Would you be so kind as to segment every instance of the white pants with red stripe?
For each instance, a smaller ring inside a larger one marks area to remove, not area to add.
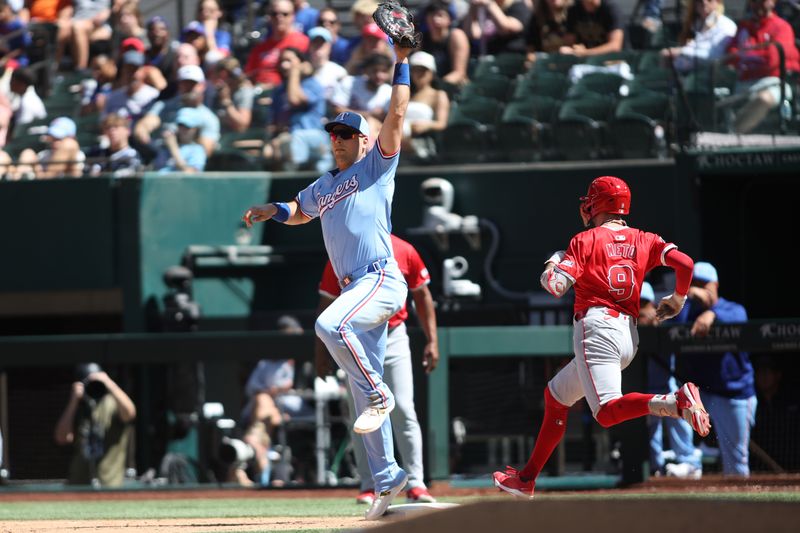
[[[321,313],[316,322],[316,332],[338,365],[348,375],[356,411],[360,415],[368,406],[385,407],[395,404],[394,394],[383,380],[383,370],[386,347],[388,319],[402,307],[407,295],[407,285],[396,263],[392,259],[382,270],[365,274],[345,287],[339,297]],[[391,423],[388,416],[380,429],[362,436],[376,492],[382,492],[393,487],[406,475],[395,461]]]
[[[573,346],[575,356],[549,383],[551,393],[558,402],[566,406],[571,406],[584,396],[595,417],[601,406],[621,396],[621,371],[628,366],[633,359],[638,348],[639,339],[635,321],[632,317],[622,314],[615,316],[607,313],[605,307],[592,307],[587,310],[586,314],[582,319],[574,321]]]

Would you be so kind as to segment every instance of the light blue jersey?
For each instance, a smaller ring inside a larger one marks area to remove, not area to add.
[[[391,230],[391,207],[395,186],[394,179],[400,152],[390,155],[383,154],[377,142],[375,146],[360,160],[344,171],[333,170],[320,177],[297,195],[297,201],[302,213],[310,218],[320,217],[324,242],[335,273],[340,280],[358,269],[375,261],[393,256],[390,236]]]

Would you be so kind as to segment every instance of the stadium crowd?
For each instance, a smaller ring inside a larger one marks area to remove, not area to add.
[[[328,6],[318,10],[302,0],[270,0],[256,5],[254,18],[245,16],[246,4],[201,0],[192,19],[176,35],[159,14],[143,20],[138,0],[0,0],[0,177],[9,180],[109,175],[128,176],[147,170],[188,173],[209,170],[322,170],[330,167],[329,138],[322,125],[339,111],[354,110],[366,115],[374,133],[388,108],[393,51],[386,37],[371,19],[376,0],[356,0],[347,13]],[[793,26],[777,13],[797,20],[796,9],[774,0],[748,0],[743,19],[735,21],[725,15],[723,0],[688,0],[671,39],[659,0],[644,2],[644,12],[624,13],[614,0],[436,0],[413,3],[424,45],[410,57],[413,91],[405,137],[406,163],[430,163],[460,129],[482,124],[501,141],[503,126],[523,123],[522,160],[535,160],[538,147],[530,135],[537,124],[567,131],[575,113],[609,125],[638,114],[648,117],[649,136],[674,140],[666,103],[681,90],[664,73],[682,81],[683,92],[710,97],[721,111],[710,122],[720,131],[747,133],[765,127],[777,131],[772,115],[794,124],[794,88],[800,65]],[[705,79],[726,64],[731,80]],[[611,157],[625,154],[605,147],[588,156]],[[553,158],[571,158],[566,147]],[[699,112],[688,121],[703,122]]]

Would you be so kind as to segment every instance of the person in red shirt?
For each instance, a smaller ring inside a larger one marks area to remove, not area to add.
[[[568,408],[585,396],[596,420],[605,428],[648,414],[686,419],[701,436],[709,434],[710,422],[696,386],[688,382],[676,392],[662,395],[621,392],[621,371],[630,364],[638,347],[637,319],[640,312],[640,294],[645,275],[656,266],[668,266],[675,270],[676,280],[674,292],[660,301],[655,314],[659,321],[673,317],[682,309],[692,278],[693,260],[656,234],[629,227],[621,217],[629,213],[631,193],[623,179],[603,175],[592,182],[586,196],[581,198],[580,215],[586,230],[573,237],[567,250],[554,253],[547,261],[540,279],[543,289],[560,298],[573,286],[575,293],[573,347],[575,356],[545,387],[545,410],[543,422],[532,453],[526,465],[520,470],[511,467],[493,474],[494,483],[499,489],[518,496],[533,497],[536,478],[565,433]]]
[[[383,377],[395,395],[396,407],[391,413],[390,417],[404,469],[409,475],[407,501],[415,503],[436,501],[428,491],[423,479],[422,434],[414,406],[411,352],[405,322],[408,317],[407,308],[404,304],[401,309],[389,319],[386,351]],[[423,365],[428,374],[435,369],[439,358],[435,311],[431,294],[428,288],[430,276],[417,250],[409,243],[392,234],[391,242],[398,265],[408,285],[427,342],[424,349]],[[357,503],[371,504],[374,499],[374,489],[362,438],[353,438],[353,445],[357,468],[361,481],[361,487]],[[318,312],[320,313],[337,298],[341,291],[330,261],[327,262],[319,287],[320,299]],[[323,376],[331,372],[331,359],[321,341],[317,339],[315,357],[318,375]],[[351,412],[355,412],[352,397],[348,397]]]
[[[728,49],[729,53],[735,55],[732,61],[737,68],[739,81],[735,92],[747,94],[747,103],[736,113],[734,126],[737,133],[746,133],[753,130],[765,117],[770,110],[778,106],[780,102],[780,57],[776,46],[766,46],[771,42],[779,43],[784,50],[786,72],[800,72],[800,53],[796,47],[794,31],[789,23],[774,13],[775,0],[749,0],[750,17],[738,23],[738,30]],[[790,84],[784,84],[785,98],[788,102],[792,97]]]
[[[308,51],[309,41],[308,37],[295,29],[295,12],[294,3],[289,0],[272,0],[269,10],[270,26],[271,31],[267,39],[253,48],[249,55],[244,69],[245,73],[254,83],[266,88],[272,88],[279,85],[282,81],[278,68],[280,53],[282,49],[290,47],[295,48],[304,53]]]

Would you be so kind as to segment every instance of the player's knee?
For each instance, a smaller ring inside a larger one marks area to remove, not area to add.
[[[315,323],[315,330],[318,337],[325,343],[330,340],[334,340],[338,337],[337,332],[337,325],[331,320],[326,317],[324,313],[318,317]]]
[[[559,402],[552,394],[548,385],[547,387],[546,385],[544,394],[545,402],[545,406],[546,410],[559,413],[565,416],[569,408],[569,407]]]
[[[616,415],[617,411],[614,407],[614,400],[606,404],[602,405],[595,415],[595,418],[602,427],[607,428],[611,427],[617,424],[621,421]]]

